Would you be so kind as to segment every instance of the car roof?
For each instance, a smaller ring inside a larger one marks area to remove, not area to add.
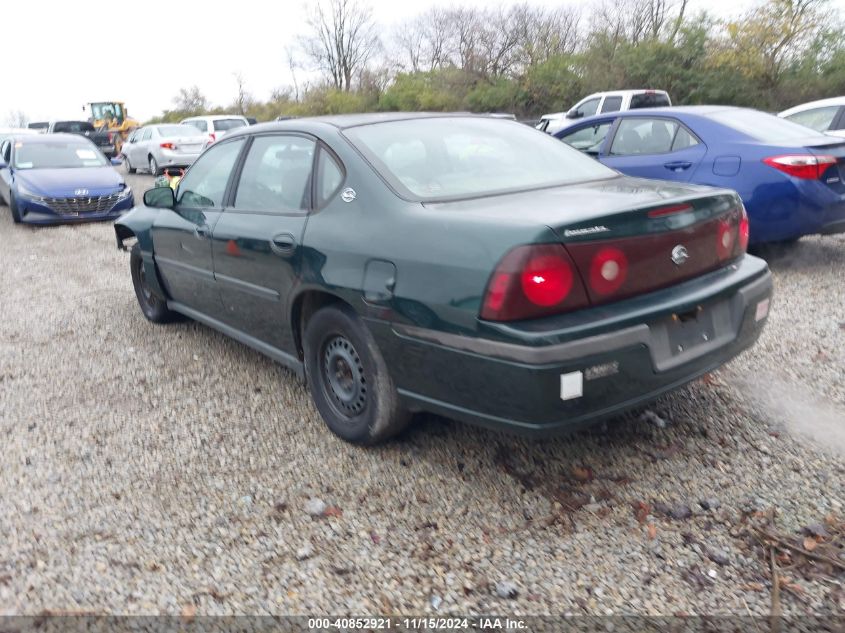
[[[235,114],[220,114],[218,115],[205,115],[186,117],[179,122],[182,122],[192,120],[203,120],[210,121],[208,120],[230,119],[234,118],[239,119],[247,119],[243,115]]]
[[[58,140],[73,141],[86,141],[93,144],[88,138],[78,134],[66,133],[62,133],[42,134],[36,133],[34,134],[27,134],[27,138],[26,140],[28,144],[35,143],[44,143],[53,142]]]
[[[841,106],[845,105],[845,96],[838,96],[809,102],[797,105],[780,112],[778,116],[785,116],[806,110],[818,107],[831,106]]]
[[[245,134],[274,131],[283,131],[312,129],[316,126],[329,126],[340,130],[355,127],[379,123],[413,120],[449,118],[474,118],[495,121],[505,124],[515,123],[513,120],[490,116],[486,114],[477,114],[465,112],[441,113],[419,112],[384,112],[382,113],[366,113],[318,116],[297,118],[280,121],[273,121],[261,123],[247,127],[228,131],[226,135],[226,139]]]

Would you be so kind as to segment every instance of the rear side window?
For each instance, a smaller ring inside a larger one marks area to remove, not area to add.
[[[344,175],[342,169],[331,154],[324,149],[321,149],[318,157],[317,206],[321,206],[327,202],[336,192],[342,184]]]
[[[671,151],[676,134],[680,126],[677,122],[664,119],[626,118],[621,121],[610,149],[610,155],[631,155],[667,153]]]
[[[221,208],[231,172],[243,146],[244,138],[238,138],[232,141],[214,145],[203,154],[199,158],[180,182],[177,191],[177,204],[189,208]]]
[[[141,141],[146,141],[151,139],[152,134],[152,130],[151,128],[148,128],[144,129],[143,133],[140,138]]]
[[[621,110],[622,100],[622,96],[610,96],[606,97],[602,105],[601,112],[613,112]]]
[[[672,106],[669,97],[664,93],[655,93],[643,93],[632,95],[631,100],[630,109],[636,109],[656,107],[663,107]]]
[[[241,119],[217,119],[219,120],[214,120],[213,124],[216,131],[226,131],[241,127],[246,127],[247,123]]]
[[[255,137],[242,170],[234,205],[236,209],[255,211],[265,211],[306,210],[310,208],[310,186],[314,152],[316,145],[313,140],[297,136],[287,135],[259,136]]]
[[[822,132],[831,129],[834,120],[841,106],[827,106],[807,110],[784,117],[788,120],[798,124],[803,125],[816,131]]]
[[[591,154],[597,154],[611,127],[613,121],[607,121],[599,124],[581,128],[575,131],[561,137],[561,140],[578,150]]]

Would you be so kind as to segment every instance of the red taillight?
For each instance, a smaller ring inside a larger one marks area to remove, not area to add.
[[[168,149],[172,150],[175,148],[173,143],[170,142],[160,143],[160,147],[164,149]]]
[[[508,321],[542,317],[588,306],[586,293],[566,249],[561,244],[542,244],[516,247],[503,258],[492,275],[486,291],[480,315],[483,320]]]
[[[740,254],[744,253],[747,249],[749,241],[749,237],[750,233],[749,228],[749,220],[744,205],[741,209],[741,215],[739,225],[739,237],[738,242]]]
[[[208,143],[214,143],[216,140],[216,134],[212,133],[209,134],[209,139]]]
[[[837,161],[836,157],[824,155],[820,156],[811,155],[798,154],[794,155],[784,155],[771,157],[763,159],[764,163],[789,175],[801,179],[820,179],[824,173],[831,165],[835,165]]]
[[[621,250],[611,247],[605,247],[598,251],[594,256],[590,264],[589,283],[593,291],[600,295],[609,295],[619,290],[627,277],[628,269],[628,259]]]
[[[114,134],[110,132],[109,132],[107,137],[108,139],[108,143],[112,144],[114,140]]]
[[[719,260],[723,260],[728,259],[733,256],[735,243],[737,238],[737,226],[735,220],[722,219],[718,222],[716,250]]]
[[[521,283],[523,292],[530,302],[538,306],[548,307],[559,304],[567,297],[573,286],[574,274],[572,267],[567,260],[557,255],[538,255],[528,261],[521,275]]]

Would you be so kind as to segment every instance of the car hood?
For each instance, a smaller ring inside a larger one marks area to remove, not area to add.
[[[428,202],[424,204],[426,208],[481,218],[514,225],[540,224],[552,227],[587,222],[610,215],[634,209],[640,209],[727,191],[704,186],[665,181],[635,178],[620,175],[612,178],[500,195],[482,197],[465,200],[436,203]]]
[[[123,188],[124,180],[121,175],[109,166],[98,167],[19,170],[15,173],[16,181],[35,193],[49,197],[60,197],[111,194]],[[81,194],[82,188],[88,191]]]

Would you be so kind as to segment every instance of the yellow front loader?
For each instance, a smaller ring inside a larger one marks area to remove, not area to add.
[[[131,132],[139,126],[139,122],[130,117],[123,102],[91,102],[86,105],[89,112],[89,120],[98,131],[107,131],[113,134],[112,142],[115,148],[115,155],[120,154],[123,143]]]

